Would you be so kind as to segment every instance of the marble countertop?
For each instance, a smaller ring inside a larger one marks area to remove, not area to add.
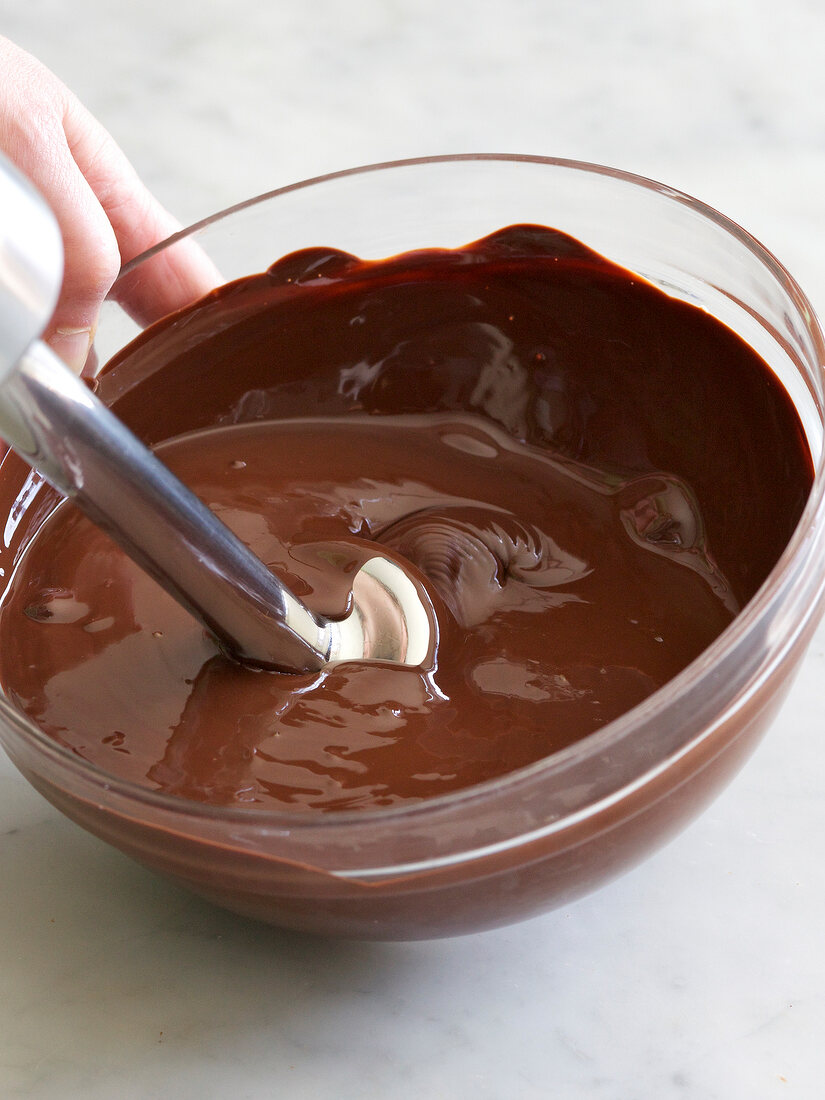
[[[819,1097],[825,1068],[825,783],[821,743],[825,680],[824,627],[815,638],[788,701],[761,747],[720,799],[674,842],[634,871],[573,906],[507,929],[455,940],[401,944],[329,942],[254,925],[219,911],[149,874],[57,815],[3,759],[0,769],[0,1096],[7,1100],[270,1098],[430,1098],[608,1100],[751,1100]],[[825,9],[809,0],[696,0],[690,5],[601,0],[359,0],[278,0],[241,5],[224,0],[111,6],[99,0],[35,0],[3,10],[2,31],[52,66],[114,134],[158,196],[186,223],[256,193],[325,171],[402,156],[463,151],[525,152],[593,160],[648,175],[697,195],[746,226],[782,259],[825,314]]]

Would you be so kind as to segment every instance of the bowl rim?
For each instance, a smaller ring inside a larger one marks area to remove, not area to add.
[[[11,730],[32,743],[56,763],[95,785],[98,790],[149,806],[182,821],[194,818],[254,827],[264,833],[310,835],[346,828],[348,833],[449,814],[533,785],[537,780],[554,778],[628,740],[660,715],[695,695],[708,672],[735,653],[747,637],[757,633],[770,611],[793,591],[806,590],[801,614],[793,618],[793,629],[785,632],[782,647],[771,655],[770,668],[780,661],[818,613],[825,590],[825,446],[816,460],[812,489],[791,540],[757,592],[715,641],[681,672],[631,710],[577,742],[527,766],[479,784],[408,804],[348,811],[286,811],[195,802],[123,779],[81,758],[49,737],[0,695],[0,716]],[[529,164],[602,176],[649,191],[694,211],[735,238],[779,283],[805,319],[820,377],[819,412],[822,416],[822,389],[825,382],[825,339],[813,307],[795,279],[763,244],[730,218],[687,193],[644,176],[587,161],[536,155],[482,152],[426,156],[378,162],[322,174],[261,193],[189,225],[124,264],[110,294],[125,276],[160,252],[234,214],[292,192],[359,175],[428,166],[484,162]],[[584,799],[567,813],[544,824],[543,833],[568,826],[622,798],[628,789],[650,781],[707,738],[744,701],[741,695],[722,715],[676,747],[648,760],[649,767],[594,801]],[[771,669],[753,669],[747,676],[766,676]]]

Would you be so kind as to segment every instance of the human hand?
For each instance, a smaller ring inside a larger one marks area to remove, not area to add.
[[[70,367],[80,373],[86,362],[102,301],[113,284],[121,265],[178,230],[180,226],[147,190],[114,140],[59,79],[31,56],[0,35],[0,148],[35,185],[54,211],[64,242],[64,275],[62,291],[44,338]],[[153,265],[154,286],[141,286],[139,300],[121,303],[142,321],[149,321],[190,301],[215,285],[218,276],[197,249],[173,249],[166,264]]]

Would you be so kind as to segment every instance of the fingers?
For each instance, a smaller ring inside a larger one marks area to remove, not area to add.
[[[113,297],[139,325],[145,326],[194,302],[225,281],[216,267],[194,240],[185,237],[143,261],[135,270],[125,272],[119,279],[112,293]]]
[[[69,92],[36,61],[6,41],[0,39],[0,147],[32,181],[55,212],[63,237],[65,257],[64,288],[47,336],[76,369],[83,365],[100,303],[118,270],[119,256],[115,235],[95,196],[71,157],[61,123]]]
[[[65,260],[63,287],[45,338],[73,369],[80,371],[85,364],[102,302],[123,264],[181,228],[148,191],[114,140],[63,84],[36,60],[0,36],[0,147],[34,183],[54,211],[63,236]],[[218,274],[192,241],[175,248],[160,262],[148,265],[139,279],[125,280],[117,298],[139,322],[146,323],[196,299],[219,282]]]
[[[123,265],[181,229],[180,225],[157,201],[143,185],[132,166],[110,136],[74,97],[70,97],[63,123],[67,144],[75,163],[101,206],[115,235]],[[117,299],[136,321],[145,325],[192,302],[220,283],[219,273],[194,241],[186,240],[173,245],[142,265],[138,271],[124,277],[117,288]]]

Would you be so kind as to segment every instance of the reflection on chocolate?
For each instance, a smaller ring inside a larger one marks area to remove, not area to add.
[[[241,667],[229,660],[187,615],[71,507],[63,505],[45,522],[16,573],[0,615],[0,675],[8,696],[46,732],[86,759],[135,782],[201,801],[307,811],[398,805],[464,788],[536,761],[598,729],[664,684],[706,648],[762,583],[790,537],[813,480],[811,460],[796,413],[778,382],[754,352],[707,314],[669,297],[558,232],[536,227],[512,227],[458,251],[422,251],[372,263],[325,248],[287,256],[266,273],[234,283],[144,333],[106,370],[98,390],[224,520],[317,611],[342,614],[353,572],[382,543],[424,580],[438,615],[440,636],[435,658],[420,670],[352,662],[314,676],[288,676]]]

